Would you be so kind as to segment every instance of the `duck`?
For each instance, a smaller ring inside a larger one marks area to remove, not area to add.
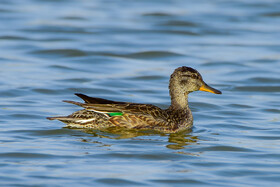
[[[193,125],[193,116],[188,103],[188,96],[191,92],[198,91],[203,91],[218,94],[222,94],[222,92],[206,84],[198,71],[190,67],[183,66],[174,70],[170,77],[169,84],[169,94],[171,98],[171,104],[166,110],[151,104],[146,104],[114,101],[96,97],[92,97],[79,93],[74,93],[84,101],[84,103],[66,100],[64,102],[70,103],[84,108],[67,116],[51,117],[46,118],[50,120],[58,120],[66,124],[66,127],[73,128],[83,128],[98,130],[105,130],[111,127],[118,127],[126,129],[147,130],[153,130],[165,133],[174,133],[191,129]]]

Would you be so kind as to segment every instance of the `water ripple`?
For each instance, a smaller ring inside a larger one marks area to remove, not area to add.
[[[165,58],[170,57],[168,58],[180,57],[184,55],[182,55],[177,53],[165,51],[143,51],[145,52],[140,52],[128,54],[123,54],[105,53],[99,53],[97,54],[105,56],[120,57],[130,58],[143,59],[160,58]]]
[[[72,57],[76,57],[85,56],[88,54],[85,52],[80,50],[74,49],[52,49],[50,50],[37,50],[33,52],[32,53],[32,54],[39,55],[44,55],[42,56],[51,55],[57,56]]]

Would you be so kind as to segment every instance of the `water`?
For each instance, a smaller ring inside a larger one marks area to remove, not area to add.
[[[280,132],[279,128],[280,114],[279,103],[280,89],[280,4],[278,0],[233,1],[224,0],[176,1],[133,1],[85,0],[81,1],[67,0],[1,0],[0,5],[0,65],[0,104],[0,186],[104,186],[108,185],[147,186],[280,186]],[[167,89],[169,76],[174,69],[183,65],[190,66],[199,70],[208,84],[223,91],[223,95],[198,92],[190,94],[190,102],[194,117],[194,128],[189,132],[181,134],[159,134],[148,132],[138,132],[108,133],[96,131],[83,131],[64,128],[63,124],[57,121],[48,121],[44,117],[69,114],[80,107],[60,102],[64,99],[81,101],[72,94],[79,92],[92,96],[123,101],[155,104],[161,107],[167,107],[170,102]]]

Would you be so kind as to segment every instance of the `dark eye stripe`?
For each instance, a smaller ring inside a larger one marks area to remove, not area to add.
[[[182,75],[182,77],[190,77],[194,79],[198,79],[198,76],[194,74],[190,75]]]

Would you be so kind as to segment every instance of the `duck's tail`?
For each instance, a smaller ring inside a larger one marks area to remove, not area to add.
[[[46,119],[51,120],[66,120],[70,119],[66,116],[59,116],[57,117],[46,117]]]
[[[72,118],[68,116],[60,116],[56,117],[47,117],[48,120],[58,120],[66,124],[68,124],[74,122],[75,122],[76,119],[74,118]]]

